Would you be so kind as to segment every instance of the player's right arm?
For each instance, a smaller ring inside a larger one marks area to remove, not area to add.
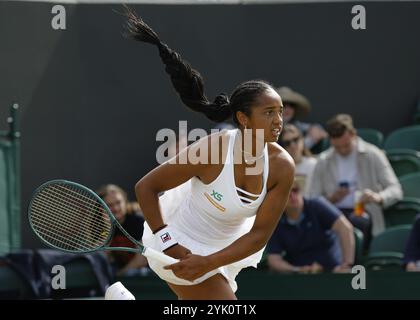
[[[137,182],[135,188],[136,197],[142,209],[145,218],[151,230],[154,232],[160,229],[165,225],[159,204],[159,194],[176,187],[182,184],[195,176],[201,178],[210,167],[211,149],[210,145],[217,139],[210,139],[210,137],[214,137],[220,134],[215,134],[203,138],[183,150],[174,158],[160,165],[151,171]],[[200,150],[204,150],[205,147],[208,152],[208,159],[207,163],[192,163],[189,154],[199,154]],[[185,255],[180,252],[174,253],[174,251],[179,251],[178,245],[165,251],[165,253],[176,258],[180,258]]]

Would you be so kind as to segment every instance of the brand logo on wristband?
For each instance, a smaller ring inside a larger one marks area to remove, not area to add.
[[[167,241],[171,240],[171,238],[170,234],[166,232],[167,233],[165,233],[160,236],[162,241],[163,241],[163,243],[167,242]]]

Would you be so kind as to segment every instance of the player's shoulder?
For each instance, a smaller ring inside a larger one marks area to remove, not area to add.
[[[270,172],[275,175],[294,175],[295,168],[295,164],[293,159],[287,151],[277,143],[273,142],[268,144],[269,164],[270,168]]]

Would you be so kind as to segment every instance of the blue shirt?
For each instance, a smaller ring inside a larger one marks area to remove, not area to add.
[[[410,262],[414,262],[420,260],[420,214],[418,215],[417,215],[408,239],[406,244],[404,258],[404,264],[406,264]]]
[[[341,264],[342,258],[340,244],[335,233],[331,228],[335,221],[342,213],[338,209],[325,199],[321,197],[314,199],[304,199],[303,216],[298,224],[291,224],[284,213],[268,244],[267,249],[268,254],[281,254],[285,253],[284,259],[293,265],[298,266],[309,265],[316,262],[323,266],[324,270],[331,270],[336,266]]]

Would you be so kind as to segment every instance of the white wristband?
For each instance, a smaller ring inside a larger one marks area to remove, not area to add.
[[[169,226],[167,226],[155,233],[155,237],[156,237],[159,243],[162,252],[171,247],[177,244],[178,244],[176,240],[173,236],[173,232],[171,230]]]

